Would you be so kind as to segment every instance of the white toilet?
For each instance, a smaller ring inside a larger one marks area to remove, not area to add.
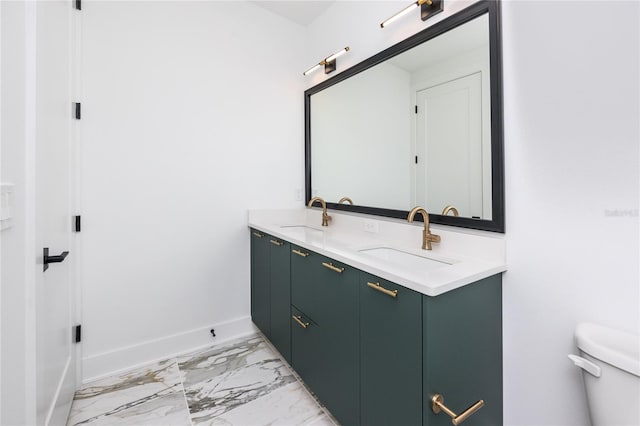
[[[620,426],[625,425],[640,426],[640,336],[594,324],[586,323],[580,323],[575,330],[576,344],[580,351],[580,356],[574,355],[568,355],[571,360],[582,369],[590,415],[593,426]]]

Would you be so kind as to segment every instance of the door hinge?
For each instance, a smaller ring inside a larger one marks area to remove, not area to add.
[[[415,112],[417,115],[418,111],[418,107],[419,106],[415,105]]]
[[[75,105],[75,119],[80,120],[81,118],[81,103],[76,102]]]
[[[76,343],[80,343],[82,338],[81,325],[76,325],[74,328],[74,342]]]
[[[75,4],[74,5],[75,9],[80,10],[81,10],[81,0],[75,0]]]
[[[75,232],[81,232],[81,217],[82,216],[79,215],[75,216]]]

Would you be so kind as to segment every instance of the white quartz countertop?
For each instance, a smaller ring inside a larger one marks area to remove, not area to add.
[[[250,227],[382,278],[429,296],[436,296],[507,270],[504,258],[504,235],[479,231],[457,230],[457,228],[431,225],[432,233],[440,235],[442,240],[440,244],[433,244],[433,250],[421,250],[421,243],[423,223],[411,224],[392,219],[386,220],[370,216],[328,211],[333,218],[328,227],[321,227],[321,213],[319,209],[292,209],[288,210],[250,210],[248,223]],[[380,253],[395,254],[397,258],[380,258]]]

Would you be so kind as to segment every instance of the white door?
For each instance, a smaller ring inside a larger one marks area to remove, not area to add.
[[[35,297],[36,335],[36,415],[38,424],[65,424],[75,388],[76,369],[75,362],[75,349],[73,345],[74,296],[71,265],[75,254],[71,249],[72,225],[70,188],[72,104],[71,95],[71,16],[73,10],[71,1],[64,0],[37,1],[36,24],[36,196],[36,247],[41,256],[44,248],[48,248],[51,256],[61,255],[64,251],[72,251],[62,262],[49,264],[44,272],[44,258],[37,264]]]
[[[483,209],[482,118],[481,73],[474,74],[449,81],[417,92],[416,145],[416,204],[424,206],[431,213],[440,214],[447,205],[454,205],[462,217],[482,217]]]

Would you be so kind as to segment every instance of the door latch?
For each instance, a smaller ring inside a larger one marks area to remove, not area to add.
[[[43,251],[43,271],[47,271],[49,263],[58,263],[63,262],[69,253],[68,251],[63,251],[60,255],[54,256],[49,256],[49,248],[44,248]]]

